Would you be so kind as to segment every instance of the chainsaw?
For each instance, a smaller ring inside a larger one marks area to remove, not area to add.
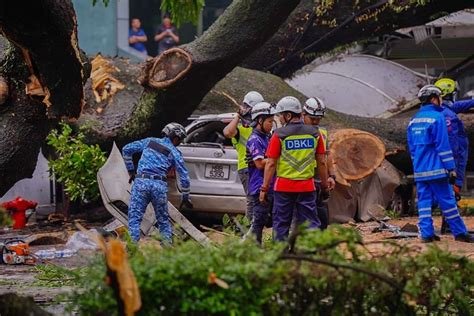
[[[23,240],[16,238],[11,238],[0,242],[1,254],[1,259],[3,263],[12,265],[19,264],[35,264],[35,258],[30,254],[29,245]]]

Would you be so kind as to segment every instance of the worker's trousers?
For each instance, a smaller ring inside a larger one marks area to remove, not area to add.
[[[247,218],[251,221],[253,217],[253,200],[251,195],[249,195],[248,187],[249,185],[249,173],[247,168],[239,170],[238,171],[239,178],[243,186],[246,197],[246,210],[245,214]]]
[[[167,195],[167,183],[159,180],[136,178],[132,187],[131,197],[128,214],[128,220],[129,232],[133,241],[137,242],[140,238],[140,226],[147,207],[150,202],[152,203],[155,213],[160,234],[164,242],[171,243],[172,237],[172,227],[168,216]]]
[[[252,212],[253,216],[250,229],[250,232],[255,235],[257,241],[260,245],[262,242],[262,235],[264,227],[270,218],[272,210],[273,204],[273,192],[267,192],[267,198],[266,203],[261,203],[259,200],[259,194],[252,195],[252,207],[253,211]]]
[[[454,236],[462,235],[467,233],[466,227],[459,213],[456,203],[453,190],[449,183],[447,178],[416,182],[418,202],[419,226],[422,238],[428,238],[434,235],[434,230],[432,216],[432,206],[435,200],[437,200],[444,216]]]
[[[329,222],[328,205],[327,201],[324,200],[325,196],[323,195],[327,195],[330,193],[325,193],[322,189],[320,183],[315,183],[316,187],[316,194],[317,198],[316,203],[318,217],[320,221],[321,225],[320,226],[321,230],[324,230],[328,228]]]
[[[296,213],[295,217],[297,226],[307,222],[309,223],[309,228],[320,228],[320,222],[316,208],[316,191],[308,192],[303,192],[299,193],[295,192],[280,192],[274,191],[273,218],[273,236],[274,240],[282,241],[288,238],[290,228],[293,217],[294,209]]]

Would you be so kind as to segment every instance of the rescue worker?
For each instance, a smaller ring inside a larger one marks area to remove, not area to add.
[[[457,177],[454,186],[455,194],[460,197],[460,193],[464,180],[465,172],[467,163],[469,146],[468,145],[468,140],[462,120],[456,114],[467,112],[474,107],[474,99],[468,100],[457,101],[456,98],[458,91],[457,83],[453,80],[448,78],[442,78],[435,82],[435,84],[442,92],[442,107],[448,131],[449,142],[450,144],[456,166],[456,171]]]
[[[176,147],[183,141],[186,136],[186,132],[183,126],[177,123],[170,123],[163,128],[161,135],[163,138],[148,138],[130,143],[123,147],[122,153],[130,178],[129,183],[133,183],[131,193],[131,198],[128,213],[128,222],[129,230],[132,240],[136,243],[140,238],[140,227],[147,205],[151,202],[155,212],[159,231],[165,243],[171,243],[172,239],[172,227],[168,217],[167,194],[168,189],[167,182],[167,175],[170,169],[175,168],[179,176],[182,194],[182,201],[187,208],[193,208],[189,197],[190,187],[190,179],[184,161],[180,152]],[[134,172],[133,155],[142,152],[138,165],[137,173]]]
[[[456,182],[456,166],[449,143],[447,129],[441,105],[441,90],[433,85],[426,85],[419,90],[418,97],[422,104],[420,110],[411,120],[407,128],[407,140],[413,164],[418,200],[419,225],[422,242],[431,242],[441,240],[434,232],[432,216],[432,206],[436,198],[456,241],[474,242],[473,238],[468,233],[457,207],[453,191],[450,185]]]
[[[238,112],[234,119],[224,128],[223,133],[226,138],[230,138],[234,147],[237,152],[238,164],[237,168],[239,177],[245,192],[247,201],[246,216],[250,221],[252,218],[252,210],[251,203],[252,200],[248,192],[248,182],[249,176],[248,171],[248,167],[246,159],[246,144],[249,137],[252,132],[252,127],[250,126],[252,122],[251,115],[251,108],[260,102],[263,102],[264,100],[261,94],[255,91],[250,91],[245,96]]]
[[[249,180],[248,189],[249,195],[252,200],[252,216],[250,232],[254,234],[258,243],[262,244],[262,234],[264,226],[269,220],[273,204],[273,191],[270,184],[267,194],[266,201],[259,202],[260,191],[263,181],[265,165],[267,161],[266,152],[269,142],[273,124],[274,108],[270,103],[264,102],[260,102],[253,107],[251,111],[251,116],[255,126],[246,144],[247,156],[250,160],[248,164]]]
[[[293,217],[294,209],[296,212],[296,224],[301,224],[309,221],[309,228],[320,228],[320,221],[316,209],[316,190],[314,180],[315,167],[317,162],[319,175],[322,182],[323,191],[327,189],[327,176],[325,150],[324,142],[317,127],[304,125],[301,118],[302,109],[300,101],[291,95],[283,98],[278,102],[276,110],[283,127],[276,129],[271,138],[267,152],[268,159],[265,166],[264,179],[260,192],[260,202],[264,202],[267,198],[272,179],[276,170],[276,178],[274,188],[273,225],[274,239],[279,241],[287,239]]]
[[[321,187],[321,182],[316,173],[315,180],[317,199],[317,211],[321,224],[321,229],[323,230],[327,228],[329,223],[327,200],[329,199],[329,192],[335,189],[335,179],[336,179],[333,160],[329,147],[328,133],[326,129],[320,126],[321,119],[324,118],[326,108],[322,100],[316,97],[308,98],[303,106],[303,120],[305,124],[318,127],[326,149],[327,168],[329,176],[328,179],[328,191],[323,191]]]

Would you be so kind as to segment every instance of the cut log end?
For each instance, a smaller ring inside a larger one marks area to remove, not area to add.
[[[143,72],[138,81],[143,85],[147,85],[153,88],[158,89],[166,88],[172,85],[188,72],[192,64],[192,58],[190,54],[181,48],[173,48],[166,51],[154,59],[148,61],[143,70]]]
[[[331,134],[331,150],[334,154],[334,160],[337,171],[344,180],[359,180],[369,175],[374,172],[376,168],[380,166],[385,157],[385,147],[382,141],[373,134],[355,129],[344,129],[338,130]]]

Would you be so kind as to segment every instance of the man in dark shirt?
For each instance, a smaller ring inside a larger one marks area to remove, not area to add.
[[[163,19],[163,22],[158,29],[157,33],[154,38],[155,41],[158,42],[158,54],[162,53],[168,49],[174,47],[178,45],[180,40],[179,36],[177,35],[177,31],[176,27],[172,25],[171,20],[169,16],[165,16]]]
[[[139,19],[137,18],[133,18],[131,24],[131,28],[129,31],[129,46],[147,55],[147,51],[144,43],[147,42],[147,37],[144,31],[141,27],[141,23]]]
[[[273,196],[271,183],[267,193],[267,199],[263,203],[259,201],[260,192],[263,182],[264,172],[266,160],[266,150],[268,146],[273,121],[274,109],[272,105],[266,102],[260,102],[253,107],[251,111],[251,116],[253,121],[256,125],[246,144],[246,151],[249,158],[248,169],[249,174],[248,193],[252,200],[252,219],[250,232],[255,234],[257,242],[260,244],[262,243],[262,234],[264,226],[267,222],[270,216],[273,205]]]

